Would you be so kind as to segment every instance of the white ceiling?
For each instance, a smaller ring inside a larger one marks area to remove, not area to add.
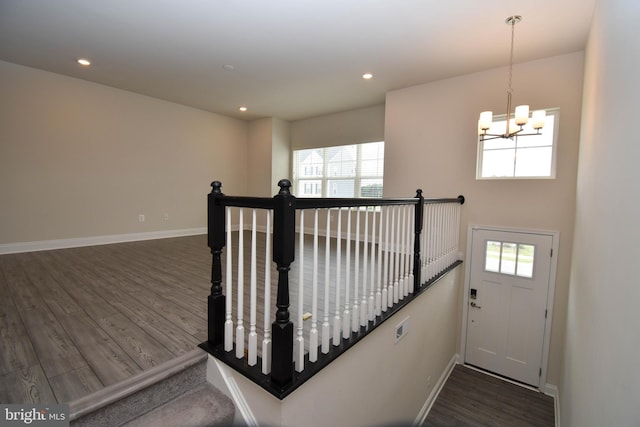
[[[508,64],[510,27],[503,22],[509,15],[520,14],[524,19],[515,28],[515,63],[582,50],[585,44],[595,0],[226,0],[0,0],[0,59],[6,61],[63,74],[238,118],[252,119],[272,116],[287,120],[294,120],[383,103],[386,91],[487,69]],[[94,64],[89,68],[82,68],[74,61],[80,57],[90,58]],[[360,77],[365,72],[373,72],[374,78],[367,81]],[[244,114],[238,111],[240,104],[249,108]],[[224,64],[234,66],[233,72],[223,69]]]

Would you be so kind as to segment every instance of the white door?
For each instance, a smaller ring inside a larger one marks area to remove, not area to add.
[[[474,229],[472,233],[466,342],[465,349],[465,362],[478,367],[533,386],[539,386],[547,311],[547,296],[549,289],[553,239],[551,235],[480,229]]]

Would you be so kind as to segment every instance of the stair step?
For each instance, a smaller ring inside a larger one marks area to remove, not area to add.
[[[233,422],[235,410],[230,399],[212,386],[207,384],[186,393],[179,397],[174,399],[129,423],[125,424],[126,427],[173,427],[178,426],[185,427],[230,426]]]
[[[70,426],[75,427],[111,427],[125,425],[146,416],[163,407],[173,404],[170,408],[177,413],[183,413],[185,420],[193,419],[194,424],[177,423],[172,426],[223,425],[211,423],[218,419],[227,420],[229,407],[232,421],[235,411],[232,401],[207,382],[206,375],[207,353],[197,349],[128,379],[70,403]],[[201,413],[206,413],[209,418],[206,424],[197,424]],[[197,399],[200,404],[188,403],[190,398]],[[215,404],[211,403],[214,398],[220,400]],[[156,423],[147,425],[163,425]],[[230,422],[225,421],[228,426]]]

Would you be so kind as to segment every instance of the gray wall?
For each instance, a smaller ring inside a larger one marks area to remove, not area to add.
[[[248,124],[243,121],[76,79],[0,61],[0,244],[206,227],[206,195],[214,178],[227,183],[225,190],[231,193],[245,193],[245,185]],[[147,216],[144,223],[137,222],[139,213]],[[164,213],[169,213],[169,220],[164,221]]]
[[[633,0],[598,0],[586,53],[584,96],[580,149],[574,246],[568,307],[566,343],[560,390],[561,421],[563,426],[637,426],[640,419],[638,400],[640,373],[636,368],[640,355],[640,341],[638,337],[640,289],[637,268],[639,255],[640,229],[637,222],[640,217],[640,145],[634,131],[635,121],[640,113],[638,102],[640,98],[640,44],[636,26],[640,18],[640,6]]]
[[[532,109],[556,107],[560,108],[556,179],[476,180],[477,122],[480,110],[493,110],[496,114],[505,112],[506,98],[504,88],[508,69],[500,68],[389,92],[386,99],[385,150],[385,174],[384,191],[386,197],[411,197],[419,186],[428,197],[450,197],[462,194],[468,199],[462,209],[461,248],[465,248],[468,224],[551,230],[560,231],[560,242],[547,383],[557,385],[560,377],[572,243],[580,120],[583,66],[583,52],[514,65],[514,103],[529,103]]]

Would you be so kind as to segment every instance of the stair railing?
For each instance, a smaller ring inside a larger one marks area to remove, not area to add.
[[[419,189],[414,198],[390,199],[353,198],[297,198],[292,194],[290,180],[280,180],[278,194],[271,198],[224,196],[220,181],[214,181],[208,199],[208,244],[212,252],[211,290],[208,300],[208,338],[199,346],[278,397],[282,399],[373,330],[459,263],[458,248],[461,207],[465,197],[425,199]],[[245,299],[249,298],[249,334],[245,333]],[[275,315],[271,321],[271,284],[276,290]],[[258,299],[262,300],[263,326],[257,324]],[[311,262],[304,251],[309,244],[313,255]],[[311,303],[306,303],[307,289],[311,287]],[[265,251],[258,254],[258,243],[260,239]],[[297,270],[297,277],[290,278],[292,267]],[[272,263],[276,267],[277,277],[272,277]],[[236,295],[237,309],[233,310],[233,295]],[[250,219],[245,220],[245,209],[250,210]],[[291,308],[290,299],[293,295],[297,303]],[[320,230],[320,222],[324,222],[324,236]],[[246,231],[250,245],[244,245]],[[324,252],[318,243],[324,238]],[[245,258],[249,258],[249,267],[245,268]],[[307,318],[311,319],[311,325],[304,325]],[[257,347],[261,335],[262,347]],[[324,266],[318,261],[323,256]],[[258,276],[265,277],[259,284]],[[264,290],[258,297],[258,288]]]

